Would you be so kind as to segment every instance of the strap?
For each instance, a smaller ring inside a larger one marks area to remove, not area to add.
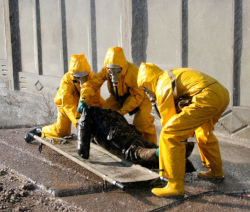
[[[173,70],[167,70],[169,77],[171,80],[172,88],[174,99],[177,99],[177,87],[176,78],[173,72]]]

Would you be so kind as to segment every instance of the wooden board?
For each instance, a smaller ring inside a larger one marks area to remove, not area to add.
[[[67,142],[63,144],[53,144],[47,139],[41,138],[37,136],[34,136],[35,139],[40,142],[51,148],[61,154],[97,175],[107,181],[113,184],[119,184],[136,182],[149,181],[159,178],[158,174],[150,170],[139,165],[134,164],[130,161],[124,160],[112,154],[106,150],[99,146],[91,143],[90,152],[90,156],[88,160],[86,160],[80,157],[77,152],[77,142],[74,140],[67,140]]]

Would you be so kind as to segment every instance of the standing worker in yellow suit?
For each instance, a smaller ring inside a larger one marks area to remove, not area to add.
[[[150,114],[152,106],[148,98],[145,94],[142,88],[138,88],[137,82],[138,68],[134,64],[127,61],[124,54],[123,49],[119,47],[110,47],[107,52],[102,70],[91,80],[89,80],[86,84],[88,88],[82,89],[81,93],[81,97],[82,101],[79,105],[85,102],[87,103],[89,96],[91,96],[91,87],[94,91],[100,89],[103,83],[107,80],[108,88],[110,95],[106,102],[103,106],[104,109],[110,109],[116,111],[122,115],[128,114],[135,114],[133,124],[137,130],[141,132],[143,137],[147,140],[155,144],[157,143],[156,129],[154,123],[154,117]]]
[[[158,196],[173,197],[183,197],[185,193],[184,186],[185,164],[185,146],[180,142],[185,140],[195,132],[199,150],[203,166],[210,170],[198,173],[198,177],[210,179],[224,179],[224,175],[218,141],[213,133],[214,125],[225,110],[229,103],[229,95],[227,90],[217,81],[213,78],[199,71],[188,68],[182,68],[170,70],[165,72],[152,63],[141,63],[138,75],[138,86],[142,86],[147,94],[157,99],[158,107],[161,117],[161,123],[162,127],[159,144],[159,169],[164,171],[159,174],[168,179],[168,183],[166,187],[162,188],[156,188],[152,189],[152,193]]]
[[[71,132],[71,122],[76,127],[80,115],[77,111],[77,107],[79,102],[80,94],[80,85],[84,86],[85,82],[84,81],[92,79],[94,77],[94,73],[91,70],[91,68],[84,54],[77,55],[72,55],[70,62],[69,70],[63,77],[61,81],[59,89],[54,100],[56,104],[58,112],[57,117],[57,122],[49,126],[39,127],[32,130],[25,135],[25,140],[29,143],[34,140],[30,133],[47,138],[56,138],[60,137],[69,136]],[[88,104],[92,106],[101,106],[105,102],[100,95],[100,90],[97,90],[93,96],[89,100]]]

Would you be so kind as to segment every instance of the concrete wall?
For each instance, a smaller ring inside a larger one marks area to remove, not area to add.
[[[157,64],[163,70],[175,68],[182,66],[182,31],[181,10],[182,6],[181,4],[182,0],[171,0],[167,1],[161,0],[148,0],[148,31],[147,54],[147,61]]]
[[[8,85],[8,79],[7,62],[7,46],[6,41],[5,24],[5,9],[3,0],[0,0],[0,88],[9,86]]]
[[[1,34],[0,39],[0,47],[1,45],[0,52],[0,59],[7,59],[6,44],[5,27],[5,17],[4,4],[3,0],[0,0],[0,36]]]
[[[242,17],[243,15],[242,22],[242,49],[241,68],[241,74],[239,86],[240,86],[240,105],[245,106],[249,106],[249,99],[250,83],[247,82],[249,82],[250,64],[249,55],[250,57],[250,17],[249,13],[250,9],[250,1],[245,1],[243,2],[243,6]]]
[[[90,1],[86,0],[67,0],[65,1],[66,15],[67,40],[68,60],[69,62],[70,60],[70,56],[73,54],[77,54],[84,53],[88,61],[90,62],[92,61],[91,30],[91,8]]]
[[[61,77],[64,73],[63,51],[62,32],[62,25],[61,18],[62,20],[61,7],[61,1],[59,0],[49,1],[51,0],[41,0],[40,3],[41,30],[41,36],[42,40],[41,44],[42,52],[42,57],[43,75],[53,76],[57,76]]]
[[[218,1],[214,0],[207,1],[193,0],[188,6],[188,66],[202,71],[216,78],[230,91],[232,101],[233,82],[232,78],[233,70],[233,54],[234,36],[233,7],[233,0],[222,0]]]
[[[22,72],[35,73],[39,74],[38,73],[38,63],[37,56],[36,27],[37,29],[36,22],[36,18],[35,1],[32,2],[28,0],[23,0],[25,1],[20,1],[19,8],[19,14],[20,32],[21,52],[22,52],[21,56],[22,64]]]
[[[112,46],[122,46],[128,60],[139,66],[141,62],[153,62],[164,70],[177,67],[191,67],[202,71],[214,77],[226,87],[230,94],[230,104],[216,128],[219,132],[248,139],[250,132],[249,128],[250,104],[248,79],[250,75],[249,68],[250,44],[250,2],[246,0],[188,0],[53,0],[0,0],[0,57],[1,73],[5,73],[3,86],[7,86],[11,89],[37,93],[48,92],[55,94],[63,74],[67,72],[71,54],[84,53],[94,72],[98,72],[102,67],[107,49]],[[102,88],[102,95],[108,96],[105,84]]]

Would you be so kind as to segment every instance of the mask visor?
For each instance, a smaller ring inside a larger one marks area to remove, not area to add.
[[[80,83],[80,87],[82,87],[83,84],[88,80],[89,72],[78,72],[74,74],[73,75],[76,81]]]

